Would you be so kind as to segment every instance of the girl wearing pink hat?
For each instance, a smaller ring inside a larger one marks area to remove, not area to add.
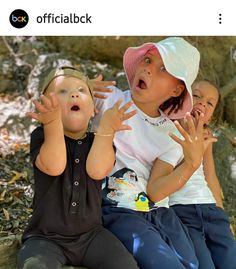
[[[130,110],[136,109],[136,115],[123,122],[132,127],[132,131],[119,132],[114,135],[114,144],[116,148],[116,160],[114,168],[104,182],[103,195],[103,216],[105,226],[117,236],[134,256],[141,269],[156,269],[160,268],[171,269],[195,269],[199,267],[190,238],[186,230],[172,209],[168,205],[168,196],[183,186],[186,181],[182,179],[190,177],[200,164],[203,153],[202,122],[200,117],[198,127],[195,129],[191,116],[187,115],[187,121],[189,128],[189,133],[183,130],[178,124],[174,124],[171,119],[181,119],[192,109],[192,98],[191,85],[197,75],[200,57],[196,48],[181,38],[168,38],[156,43],[148,43],[136,48],[129,48],[125,51],[123,62],[130,89],[125,92],[113,87],[106,100],[96,99],[96,106],[99,112],[95,119],[94,126],[95,130],[100,117],[105,110],[113,106],[117,99],[122,99],[124,103],[134,101]],[[113,133],[109,128],[105,133],[97,133],[105,139]],[[180,142],[176,136],[181,133],[185,140]],[[178,169],[173,168],[179,163]],[[172,133],[171,138],[168,133]],[[184,150],[184,159],[182,159]]]

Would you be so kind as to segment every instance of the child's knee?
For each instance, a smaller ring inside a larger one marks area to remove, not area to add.
[[[22,269],[46,269],[47,267],[46,268],[46,263],[42,257],[31,257],[29,258],[22,263],[24,264],[22,264],[17,268]]]

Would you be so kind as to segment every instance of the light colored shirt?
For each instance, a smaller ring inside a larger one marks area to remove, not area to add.
[[[138,113],[123,123],[132,126],[132,131],[121,131],[116,133],[114,139],[114,144],[116,148],[116,163],[104,186],[103,193],[103,197],[107,203],[119,207],[123,207],[139,211],[148,211],[159,206],[168,207],[168,197],[155,204],[147,198],[146,188],[152,166],[154,162],[157,158],[170,164],[174,167],[181,160],[183,152],[182,147],[169,137],[169,132],[177,134],[178,131],[173,122],[160,110],[161,116],[153,118],[144,113],[137,107],[133,104],[131,108],[127,112],[136,109]],[[113,92],[108,94],[109,97],[105,100],[96,99],[96,106],[99,110],[99,114],[94,118],[93,129],[96,129],[102,114],[105,110],[112,107],[120,97],[123,101],[122,105],[132,100],[130,91],[122,91],[112,86]]]
[[[185,205],[190,204],[205,204],[216,203],[216,202],[213,195],[206,182],[202,163],[200,166],[193,174],[187,182],[181,189],[174,193],[170,195],[169,200],[169,205],[171,206],[177,204],[181,204]]]

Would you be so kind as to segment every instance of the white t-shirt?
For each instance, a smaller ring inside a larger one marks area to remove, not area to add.
[[[201,163],[201,165],[194,173],[187,182],[181,189],[174,193],[169,196],[169,205],[171,206],[177,204],[181,204],[185,205],[190,204],[205,204],[216,203],[216,202],[213,195],[206,182],[203,169],[203,165]]]
[[[149,200],[146,194],[146,188],[152,166],[154,162],[157,158],[170,164],[174,167],[181,160],[183,152],[182,147],[169,137],[169,131],[178,135],[178,130],[170,119],[160,110],[161,116],[154,118],[150,117],[145,114],[133,104],[128,111],[137,110],[138,113],[123,123],[131,126],[133,130],[121,131],[116,133],[114,139],[114,144],[116,148],[116,163],[111,173],[106,182],[103,192],[103,197],[107,203],[119,207],[123,207],[139,211],[148,211],[159,206],[163,206],[168,207],[168,197],[155,204]],[[101,116],[105,110],[112,107],[120,97],[123,101],[122,105],[132,100],[130,91],[122,91],[112,86],[113,92],[108,94],[109,97],[106,100],[96,99],[96,106],[100,112],[95,118],[93,124],[93,130],[96,130]]]

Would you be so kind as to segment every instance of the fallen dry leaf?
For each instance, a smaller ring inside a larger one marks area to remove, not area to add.
[[[25,178],[27,176],[26,173],[26,172],[21,173],[16,171],[13,171],[14,175],[15,174],[12,178],[8,183],[8,185],[11,184],[15,183],[16,181],[22,178]]]
[[[7,210],[3,208],[3,212],[6,220],[9,221],[10,220],[10,216]]]

